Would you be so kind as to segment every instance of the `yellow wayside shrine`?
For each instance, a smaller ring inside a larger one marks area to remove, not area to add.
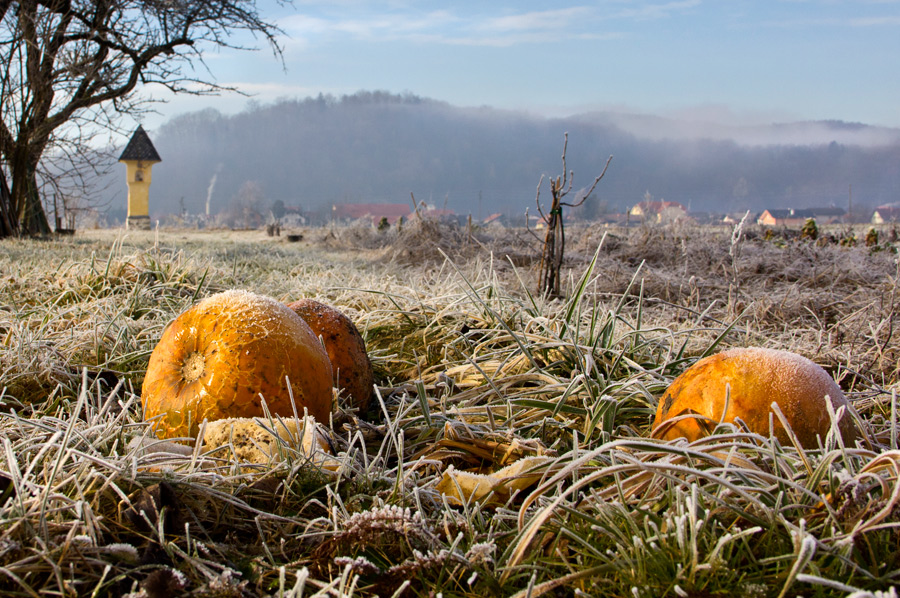
[[[118,161],[125,163],[128,188],[126,229],[148,230],[151,228],[149,214],[149,187],[151,183],[151,169],[154,163],[161,162],[161,158],[143,127],[139,126],[126,146]]]

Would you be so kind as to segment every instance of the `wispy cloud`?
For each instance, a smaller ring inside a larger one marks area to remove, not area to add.
[[[381,37],[398,38],[443,28],[452,27],[457,19],[445,11],[437,11],[421,15],[388,15],[372,18],[336,21],[333,27],[334,31],[345,33],[358,37]]]
[[[660,3],[646,3],[619,11],[616,17],[631,19],[638,19],[642,20],[668,18],[674,14],[698,7],[702,4],[701,0],[681,0],[672,2]]]
[[[822,27],[851,27],[858,28],[900,26],[900,15],[894,16],[888,15],[883,16],[842,18],[832,17],[810,18],[791,18],[761,21],[761,25],[769,27],[787,29],[800,29]]]
[[[293,36],[305,36],[313,34],[320,34],[325,33],[332,29],[332,24],[329,20],[300,14],[295,14],[280,19],[278,23],[284,30]]]
[[[518,14],[488,18],[477,24],[478,29],[496,32],[521,31],[539,31],[549,29],[559,30],[577,26],[579,19],[593,16],[594,10],[583,6],[577,6],[563,9],[540,11],[535,11]]]
[[[511,34],[478,36],[474,35],[425,35],[417,36],[411,40],[426,43],[436,43],[459,46],[506,47],[524,44],[536,44],[560,41],[559,33],[548,32],[527,32]],[[617,32],[609,32],[600,34],[591,33],[567,34],[566,39],[588,40],[601,41],[624,38],[626,34]]]
[[[326,35],[349,36],[362,39],[397,39],[452,27],[457,20],[453,15],[446,11],[435,11],[427,14],[381,14],[376,16],[344,18],[313,17],[299,14],[286,17],[279,20],[279,24],[290,36],[305,38]]]
[[[849,24],[856,27],[890,26],[900,25],[900,16],[883,16],[879,17],[865,17],[850,19]]]
[[[321,89],[307,86],[281,83],[274,82],[270,83],[261,83],[245,81],[235,81],[224,84],[240,90],[244,95],[264,101],[269,101],[283,97],[302,97],[312,95],[321,91]]]
[[[837,0],[779,0],[779,4],[788,10],[774,11],[775,16],[760,22],[764,26],[797,29],[816,27],[853,27],[857,28],[876,27],[887,27],[900,25],[900,0],[858,0],[850,2]]]
[[[377,11],[368,3],[345,0],[340,15],[321,5],[311,13],[317,16],[291,15],[280,20],[279,25],[293,38],[305,40],[328,36],[335,37],[349,36],[354,39],[373,41],[394,41],[401,40],[436,44],[482,46],[507,46],[551,42],[563,39],[606,40],[622,38],[625,21],[667,18],[701,5],[701,0],[681,0],[669,2],[645,2],[629,3],[629,7],[612,11],[608,5],[575,5],[547,10],[517,11],[485,4],[467,12],[458,8],[421,12],[399,2]]]

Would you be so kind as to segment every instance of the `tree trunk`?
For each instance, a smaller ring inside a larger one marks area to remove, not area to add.
[[[540,291],[550,298],[557,298],[561,296],[561,277],[560,273],[563,260],[564,248],[564,233],[562,217],[562,208],[560,200],[560,194],[558,183],[551,181],[551,192],[553,197],[550,212],[546,222],[547,226],[542,253],[540,272]]]
[[[4,170],[0,167],[0,238],[15,236],[17,233],[17,228],[18,220],[12,205],[12,198]]]
[[[22,233],[28,235],[46,235],[52,232],[43,206],[38,191],[36,175],[34,169],[29,169],[29,175],[26,182],[25,195],[23,199],[24,203],[24,213],[20,225]]]
[[[11,217],[15,219],[15,234],[22,235],[36,235],[49,234],[51,230],[39,195],[37,181],[37,159],[33,158],[29,149],[16,148],[11,167],[12,183],[9,193],[9,210]]]

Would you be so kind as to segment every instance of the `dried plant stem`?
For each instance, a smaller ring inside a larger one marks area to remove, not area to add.
[[[572,203],[563,201],[573,187],[574,171],[567,171],[567,155],[568,133],[565,133],[563,151],[561,156],[563,173],[550,181],[551,205],[549,213],[545,213],[540,202],[540,192],[543,180],[543,175],[539,180],[536,197],[537,208],[546,229],[542,246],[540,267],[539,292],[547,297],[554,298],[561,296],[561,273],[565,250],[565,237],[563,213],[563,207],[579,207],[587,200],[607,171],[612,155],[608,158],[601,174],[595,178],[591,186]]]

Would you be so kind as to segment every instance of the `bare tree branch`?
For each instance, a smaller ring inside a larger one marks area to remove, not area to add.
[[[546,219],[546,216],[543,211],[539,200],[542,184],[544,179],[544,175],[542,174],[539,181],[537,188],[536,197],[536,203],[538,212],[542,218]]]
[[[580,200],[574,203],[561,202],[561,205],[569,207],[579,207],[590,197],[597,185],[604,176],[613,157],[611,154],[606,162],[603,170],[600,175],[596,177],[589,189],[585,193]]]

